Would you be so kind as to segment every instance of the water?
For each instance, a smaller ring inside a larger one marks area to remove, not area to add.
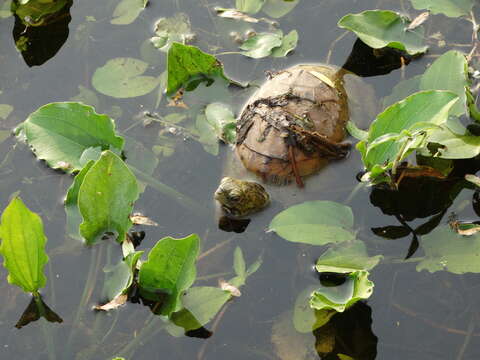
[[[182,237],[194,232],[202,236],[202,251],[222,245],[198,263],[198,284],[216,286],[218,277],[230,277],[234,247],[241,246],[249,264],[262,253],[265,261],[259,271],[249,278],[240,298],[228,303],[221,317],[205,326],[214,332],[209,339],[190,337],[173,337],[160,329],[161,321],[151,315],[147,307],[131,303],[117,311],[101,313],[91,311],[92,306],[102,301],[103,267],[120,259],[120,251],[115,244],[104,242],[89,248],[67,237],[64,230],[65,219],[62,200],[73,178],[50,169],[35,159],[28,147],[11,137],[0,143],[0,161],[9,156],[9,161],[0,168],[0,204],[4,209],[11,193],[18,191],[27,205],[42,216],[49,241],[47,247],[50,258],[47,287],[42,291],[46,303],[64,319],[63,324],[51,324],[40,320],[18,330],[13,327],[31,299],[6,281],[0,282],[0,357],[16,359],[110,359],[129,346],[135,359],[278,359],[272,344],[272,330],[293,306],[296,298],[305,288],[319,283],[311,267],[325,248],[289,243],[265,230],[273,216],[288,205],[278,199],[266,210],[253,218],[244,234],[225,233],[217,229],[212,195],[218,184],[229,148],[221,145],[219,157],[211,156],[192,140],[180,141],[171,157],[161,159],[154,176],[197,202],[205,211],[200,214],[191,211],[149,186],[134,206],[159,223],[159,228],[140,227],[148,233],[140,248],[147,249],[164,236]],[[308,198],[350,203],[359,235],[367,243],[370,254],[383,254],[387,260],[373,270],[370,277],[375,283],[375,292],[367,302],[336,318],[334,324],[340,353],[357,354],[355,359],[460,359],[479,359],[479,334],[476,304],[480,290],[480,280],[476,274],[456,275],[446,272],[417,272],[415,268],[421,249],[407,263],[402,261],[409,250],[411,235],[395,240],[386,240],[373,235],[371,228],[400,224],[399,217],[415,228],[437,214],[444,214],[439,223],[445,224],[449,213],[454,211],[462,219],[476,218],[471,206],[472,190],[462,189],[453,202],[434,203],[450,188],[434,186],[431,195],[419,201],[419,194],[429,194],[426,186],[394,201],[403,208],[387,215],[374,205],[385,201],[389,195],[363,187],[352,195],[358,183],[355,177],[361,166],[358,153],[353,151],[347,160],[334,163],[320,173],[321,188]],[[0,120],[0,130],[11,129],[40,106],[53,101],[65,101],[77,95],[79,85],[92,89],[90,80],[94,70],[113,57],[142,58],[150,63],[149,74],[158,75],[165,67],[164,57],[143,43],[153,34],[152,27],[157,18],[181,12],[188,14],[198,38],[195,44],[210,52],[224,52],[237,50],[227,34],[232,23],[215,17],[212,6],[231,6],[228,2],[154,0],[132,25],[116,26],[109,23],[116,1],[106,1],[101,5],[91,0],[72,3],[68,37],[56,54],[39,66],[29,67],[16,49],[13,39],[14,17],[0,19],[0,103],[13,105],[15,111],[5,120]],[[303,0],[294,10],[278,21],[284,33],[296,28],[301,36],[296,52],[287,58],[254,60],[237,55],[219,55],[230,77],[244,81],[262,81],[265,70],[281,69],[297,63],[325,62],[331,48],[330,63],[341,65],[346,62],[356,38],[350,34],[331,45],[344,32],[335,25],[341,16],[369,9],[380,8],[417,13],[408,7],[408,1]],[[157,111],[162,115],[179,111],[161,104],[156,110],[157,91],[143,97],[123,100],[98,94],[97,112],[112,113],[112,106],[118,106],[123,114],[115,116],[117,130],[150,148],[158,144],[158,125],[133,126],[143,111]],[[424,56],[403,69],[365,79],[375,90],[378,97],[389,94],[397,81],[422,73],[434,57]],[[294,351],[294,360],[320,358],[313,348],[330,334],[317,332],[284,340]],[[469,25],[437,17],[430,26],[440,28],[451,42],[470,43]],[[205,94],[206,89],[186,95],[186,103],[206,104],[219,94]],[[237,113],[250,92],[238,90],[229,98]],[[302,191],[296,190],[290,201],[304,201]],[[431,55],[440,54],[446,50],[432,46]],[[0,278],[5,279],[6,271],[1,267]],[[87,21],[86,16],[94,16],[97,21]]]

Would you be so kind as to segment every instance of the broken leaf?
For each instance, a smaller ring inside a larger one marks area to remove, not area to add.
[[[153,45],[161,51],[167,53],[171,45],[174,42],[185,44],[190,43],[195,37],[195,33],[192,31],[189,16],[183,13],[179,13],[170,18],[160,18],[155,24],[155,36],[150,39]]]

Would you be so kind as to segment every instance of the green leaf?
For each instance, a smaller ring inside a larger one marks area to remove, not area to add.
[[[453,230],[447,225],[443,225],[438,227],[427,235],[422,236],[421,245],[425,252],[425,257],[416,267],[417,271],[427,270],[432,273],[439,271],[447,271],[457,274],[461,274],[469,272],[476,273],[480,273],[480,264],[479,260],[480,254],[480,233],[468,237],[460,235]]]
[[[58,17],[60,10],[68,4],[67,0],[50,1],[36,0],[31,0],[27,2],[12,3],[12,9],[18,17],[21,22],[26,26],[36,27],[37,26],[44,26],[50,23],[52,23],[56,16]]]
[[[346,127],[347,130],[349,134],[358,140],[366,140],[368,137],[368,132],[360,129],[351,121],[348,121]]]
[[[130,170],[120,158],[111,151],[105,151],[100,158],[90,169],[86,174],[80,187],[78,195],[78,204],[80,212],[83,218],[83,222],[80,226],[80,234],[85,240],[87,244],[92,244],[99,240],[106,232],[116,232],[118,242],[122,242],[125,238],[126,233],[130,228],[132,224],[129,217],[132,211],[133,205],[138,197],[138,185],[135,177]]]
[[[195,33],[192,31],[190,21],[188,15],[180,13],[170,18],[162,18],[157,21],[155,25],[155,36],[150,39],[153,45],[161,51],[167,53],[173,42],[178,42],[184,44],[191,42],[195,37]]]
[[[72,184],[68,190],[64,205],[67,219],[66,228],[67,234],[71,237],[78,240],[82,240],[82,238],[79,231],[79,227],[82,222],[82,217],[79,210],[78,205],[78,196],[80,187],[83,181],[85,176],[90,169],[93,165],[95,161],[89,161],[77,175],[76,175]]]
[[[337,243],[352,240],[356,237],[353,232],[353,215],[351,209],[347,206],[329,201],[309,201],[301,204],[292,206],[276,215],[269,226],[269,231],[274,231],[280,236],[289,241],[317,245],[322,245],[330,243]]]
[[[5,0],[0,6],[0,19],[5,18],[12,16],[11,8],[12,2],[12,0]]]
[[[206,106],[205,112],[206,120],[211,127],[213,131],[219,139],[227,143],[234,144],[236,137],[236,120],[232,111],[228,105],[221,103],[212,103]]]
[[[134,22],[139,15],[143,10],[148,2],[143,0],[122,0],[116,7],[113,13],[113,18],[110,22],[111,24],[120,25],[126,25]]]
[[[148,63],[138,59],[124,57],[110,59],[104,66],[97,68],[92,77],[92,85],[96,90],[105,95],[117,98],[128,98],[142,96],[147,94],[154,90],[159,84],[159,78],[157,77],[143,75],[148,68]]]
[[[420,10],[426,9],[430,11],[434,14],[443,14],[449,17],[453,17],[468,16],[474,4],[473,0],[411,0],[412,4],[415,9]]]
[[[434,155],[444,159],[467,159],[472,158],[480,154],[480,137],[472,135],[459,135],[454,133],[447,128],[435,131],[428,138],[429,142],[444,145],[438,149],[436,154],[431,154],[429,150],[425,148],[422,152],[422,155],[426,156],[430,156]]]
[[[459,101],[453,106],[449,115],[458,116],[465,114],[467,110],[466,105],[466,92],[465,88],[469,86],[468,75],[468,64],[465,55],[457,51],[452,50],[445,53],[432,64],[423,75],[420,82],[420,90],[447,90],[453,92],[459,97]]]
[[[264,13],[273,18],[280,18],[286,15],[294,9],[298,4],[301,0],[291,0],[287,1],[283,0],[266,0],[262,10]]]
[[[267,57],[271,54],[273,49],[282,46],[282,36],[278,34],[272,33],[260,33],[256,35],[247,39],[239,48],[243,50],[242,54],[249,57],[258,59],[259,58]]]
[[[382,257],[381,255],[369,257],[365,245],[362,241],[356,240],[351,242],[334,247],[330,247],[326,252],[321,255],[316,264],[316,270],[319,272],[350,273],[359,270],[370,270],[378,264]]]
[[[44,274],[44,267],[49,260],[45,251],[45,247],[47,239],[44,233],[42,220],[37,214],[32,212],[28,209],[20,198],[15,196],[1,215],[0,236],[1,241],[0,252],[4,259],[4,266],[9,272],[7,280],[10,284],[14,284],[20,287],[26,292],[37,293],[39,289],[43,288],[46,283],[46,278]]]
[[[424,30],[421,26],[413,30],[406,30],[411,20],[395,12],[386,10],[369,10],[358,14],[349,14],[345,16],[338,22],[338,26],[345,29],[353,32],[366,44],[375,49],[387,47],[403,50],[412,55],[418,54],[426,52],[428,47],[423,44],[424,34]]]
[[[195,127],[198,132],[199,136],[200,136],[198,140],[202,145],[205,151],[213,155],[213,156],[217,156],[219,152],[219,145],[217,137],[211,125],[207,120],[205,115],[200,114],[196,118]]]
[[[172,322],[181,327],[186,331],[198,329],[211,321],[224,305],[233,296],[228,292],[216,287],[211,287],[206,286],[202,287],[192,287],[181,297],[181,301],[184,308],[181,310],[172,314],[171,317]]]
[[[10,114],[13,110],[14,109],[13,106],[6,104],[0,104],[0,119],[6,119]]]
[[[409,79],[403,80],[396,84],[392,91],[390,95],[383,98],[383,110],[390,106],[419,91],[420,83],[422,75],[418,75]]]
[[[336,311],[331,309],[323,310],[315,310],[310,306],[309,302],[311,295],[318,288],[315,286],[310,286],[299,294],[295,302],[293,317],[293,323],[296,330],[301,333],[310,333],[326,324],[332,316],[336,314]]]
[[[128,254],[126,258],[110,268],[107,267],[102,270],[106,273],[105,288],[106,294],[109,301],[113,300],[118,296],[127,293],[133,282],[137,263],[144,251],[139,251]]]
[[[284,36],[283,37],[281,46],[273,49],[272,52],[272,56],[275,57],[284,57],[286,56],[296,48],[298,41],[298,33],[296,30],[292,30],[291,32]]]
[[[49,167],[70,172],[77,171],[82,168],[80,157],[87,148],[94,147],[100,147],[104,150],[113,149],[121,150],[123,146],[123,138],[115,134],[114,122],[108,116],[97,114],[92,106],[71,102],[46,104],[29,116],[22,125],[26,139],[38,159],[45,160]]]
[[[234,254],[234,263],[233,268],[235,272],[236,275],[240,277],[245,278],[247,277],[246,270],[246,265],[241,248],[237,246],[235,249]]]
[[[265,0],[236,0],[235,6],[237,10],[246,13],[250,14],[254,14],[258,12],[262,7],[265,2]]]
[[[368,280],[369,271],[355,271],[345,276],[345,282],[336,286],[327,286],[321,285],[312,295],[310,301],[310,306],[315,309],[320,310],[327,310],[332,309],[338,312],[342,312],[349,307],[358,301],[369,298],[373,291],[374,283]]]
[[[397,159],[399,161],[409,155],[408,152],[401,150],[407,150],[403,147],[409,139],[409,136],[401,136],[398,142],[394,135],[401,135],[402,131],[415,132],[415,127],[423,123],[427,123],[437,125],[444,123],[447,119],[449,111],[458,98],[455,94],[445,91],[427,91],[417,93],[389,107],[376,118],[370,127],[367,141],[359,143],[356,148],[364,149],[362,155],[362,159],[366,168],[371,171],[376,166],[384,166],[384,164],[390,164]],[[412,148],[417,144],[412,143]],[[390,138],[386,137],[388,134]]]
[[[168,295],[161,311],[163,315],[169,315],[173,312],[178,310],[179,304],[179,299],[183,292],[189,288],[194,282],[196,275],[195,263],[199,249],[200,238],[195,233],[189,236],[181,239],[177,239],[170,237],[166,237],[158,241],[154,247],[149,253],[147,261],[142,264],[139,274],[139,284],[142,295],[152,300],[158,300],[158,293],[162,292]]]
[[[173,94],[181,87],[185,85],[191,78],[200,76],[209,77],[220,77],[228,81],[223,72],[223,64],[213,56],[203,52],[199,49],[197,47],[185,45],[174,42],[168,51],[167,76],[167,94]]]

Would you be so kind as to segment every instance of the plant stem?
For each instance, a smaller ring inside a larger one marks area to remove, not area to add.
[[[40,319],[42,331],[45,341],[49,360],[56,360],[55,346],[54,341],[54,337],[52,333],[51,327],[49,327],[46,319],[45,318],[46,311],[41,298],[40,294],[38,292],[32,294],[38,310],[40,314]]]

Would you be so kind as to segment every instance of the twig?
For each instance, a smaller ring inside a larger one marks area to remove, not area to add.
[[[230,238],[216,245],[208,250],[204,252],[198,256],[197,261],[199,261],[205,257],[209,255],[222,247],[232,241],[232,238]]]

